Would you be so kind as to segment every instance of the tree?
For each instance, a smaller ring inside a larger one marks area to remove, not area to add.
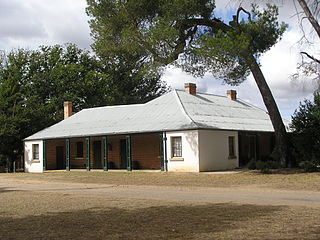
[[[174,63],[186,71],[200,77],[207,72],[211,72],[233,86],[244,81],[251,70],[255,79],[271,119],[275,132],[279,157],[282,163],[286,163],[287,145],[286,130],[275,101],[260,68],[258,59],[260,55],[270,49],[279,39],[285,30],[286,25],[278,23],[277,18],[278,12],[275,6],[268,5],[261,13],[255,5],[251,13],[240,7],[229,24],[222,22],[214,13],[215,3],[211,0],[176,0],[154,1],[141,0],[131,1],[101,0],[87,0],[88,4],[87,13],[91,17],[90,24],[92,35],[94,39],[93,47],[97,52],[107,51],[111,59],[118,60],[114,57],[120,52],[129,53],[134,56],[136,61],[157,69],[168,64]]]
[[[314,101],[305,100],[304,103],[301,103],[299,109],[295,111],[294,115],[293,115],[291,127],[293,128],[294,140],[293,142],[297,151],[299,161],[316,161],[319,166],[320,162],[320,102],[320,94],[315,92],[314,97]]]
[[[128,78],[124,76],[118,76],[113,68],[90,53],[80,49],[71,43],[64,46],[44,46],[37,50],[27,50],[21,49],[9,52],[8,56],[2,57],[0,68],[0,155],[4,156],[12,161],[23,152],[22,145],[22,139],[63,119],[63,101],[71,101],[75,112],[79,111],[84,108],[117,104],[138,103],[144,102],[157,96],[165,91],[165,87],[160,80],[160,77],[148,78],[133,72]],[[127,74],[126,66],[122,66],[123,74]],[[122,82],[123,78],[128,82]]]
[[[317,35],[320,40],[320,26],[318,21],[320,3],[318,0],[312,0],[308,1],[302,0],[297,0],[302,9],[304,17],[302,19],[307,18],[310,23],[313,29]],[[311,53],[309,53],[305,51],[301,51],[301,55],[306,56],[308,60],[304,60],[304,58],[303,58],[301,63],[298,68],[302,70],[303,74],[308,76],[315,75],[315,80],[317,81],[318,85],[318,91],[320,88],[320,60]],[[299,76],[298,74],[295,76]],[[306,36],[303,37],[306,38]]]

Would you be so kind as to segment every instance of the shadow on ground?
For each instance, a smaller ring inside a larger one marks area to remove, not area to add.
[[[168,206],[159,206],[129,210],[121,208],[93,208],[85,210],[53,213],[48,213],[44,215],[23,217],[23,218],[0,217],[0,239],[213,239],[212,237],[218,236],[225,231],[237,229],[240,225],[248,221],[274,214],[278,211],[285,207],[245,205],[219,204],[206,204],[208,205]]]
[[[0,187],[0,194],[2,193],[13,192],[17,190],[9,190],[9,189],[4,187]]]

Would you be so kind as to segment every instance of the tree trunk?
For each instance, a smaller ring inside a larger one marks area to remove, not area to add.
[[[275,132],[276,146],[276,152],[278,155],[281,165],[284,167],[288,165],[288,147],[287,132],[278,108],[271,91],[259,66],[255,59],[252,55],[247,57],[249,63],[250,69],[253,75],[257,85],[259,89],[265,105],[269,114]]]
[[[297,0],[304,12],[307,18],[317,33],[320,39],[320,26],[319,24],[313,15],[308,6],[305,0]]]

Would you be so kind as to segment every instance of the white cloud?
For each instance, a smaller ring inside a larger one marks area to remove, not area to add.
[[[62,44],[70,42],[76,44],[80,47],[89,49],[92,42],[90,35],[90,30],[87,21],[89,19],[85,12],[86,4],[86,0],[0,0],[0,50],[4,49],[8,51],[14,48],[22,47],[27,48],[34,49],[41,45],[47,45]],[[281,5],[279,10],[280,14],[280,20],[289,23],[288,31],[284,35],[282,40],[261,58],[262,69],[283,115],[288,118],[298,106],[300,101],[306,98],[311,98],[314,87],[307,80],[303,82],[292,82],[289,76],[295,73],[297,64],[300,60],[299,49],[302,47],[297,43],[301,36],[299,25],[295,15],[296,11],[292,1],[272,0]],[[215,79],[212,75],[208,74],[201,78],[195,78],[182,72],[178,69],[169,68],[163,78],[173,88],[178,88],[182,89],[185,82],[196,82],[199,92],[203,92],[222,95],[229,89],[234,89],[238,91],[238,96],[242,99],[264,108],[264,105],[257,87],[252,76],[248,77],[247,81],[237,87],[232,87],[227,85],[223,85],[220,81]],[[217,13],[222,14],[223,19],[230,18],[235,9],[241,4],[249,10],[248,2],[252,2],[240,0],[235,1],[216,0]],[[318,40],[314,46],[308,46],[304,45],[304,49],[316,55],[320,53],[318,38],[314,38]],[[260,2],[271,2],[266,0],[256,0],[260,5],[264,5]],[[310,29],[310,25],[307,21],[303,26]],[[309,29],[305,31],[309,34]]]
[[[90,30],[87,22],[88,18],[85,12],[86,4],[86,0],[27,0],[2,0],[0,3],[0,45],[0,49],[10,50],[11,49],[20,47],[34,49],[41,45],[49,45],[69,43],[76,43],[79,47],[89,49],[91,43]]]

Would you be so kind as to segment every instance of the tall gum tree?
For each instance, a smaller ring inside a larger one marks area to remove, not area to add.
[[[286,28],[284,23],[279,23],[277,19],[278,13],[276,6],[269,5],[262,11],[255,5],[250,12],[240,7],[235,13],[232,20],[228,23],[223,22],[214,12],[215,4],[214,0],[137,0],[133,1],[127,0],[88,0],[87,14],[92,18],[89,22],[92,36],[94,40],[93,49],[99,54],[103,54],[111,60],[117,61],[116,56],[118,52],[126,52],[137,56],[137,61],[141,62],[153,69],[159,69],[169,64],[174,64],[195,76],[203,76],[207,71],[231,85],[237,85],[243,82],[251,71],[257,84],[275,130],[277,156],[284,166],[287,162],[287,142],[286,129],[271,91],[260,68],[259,56],[270,49],[281,37]]]

